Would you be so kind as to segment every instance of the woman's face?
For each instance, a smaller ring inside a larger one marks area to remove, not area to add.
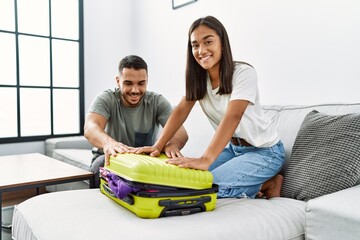
[[[220,38],[216,32],[212,29],[204,25],[201,25],[195,28],[191,34],[190,39],[191,44],[192,48],[192,52],[194,57],[200,66],[201,65],[204,69],[208,70],[218,70],[220,62],[222,55],[222,46]]]

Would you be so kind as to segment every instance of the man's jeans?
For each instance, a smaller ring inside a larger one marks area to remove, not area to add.
[[[104,167],[105,157],[105,155],[103,155],[95,153],[94,155],[93,153],[92,165],[90,167],[90,171],[94,174],[95,178],[95,188],[99,188],[100,182],[99,173],[99,169],[100,167]]]
[[[230,143],[213,163],[208,170],[212,172],[214,178],[213,182],[219,185],[218,198],[234,197],[239,198],[247,197],[250,198],[254,198],[261,188],[263,183],[277,174],[281,169],[285,161],[284,146],[280,140],[278,143],[271,147],[263,148],[259,148],[251,146],[237,146]]]

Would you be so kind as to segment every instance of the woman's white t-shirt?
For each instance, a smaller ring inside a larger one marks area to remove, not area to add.
[[[233,137],[237,137],[242,138],[252,145],[258,147],[270,147],[276,144],[279,140],[275,123],[270,120],[263,112],[260,106],[256,72],[254,68],[244,63],[236,63],[232,81],[233,89],[231,94],[224,94],[222,95],[216,94],[219,89],[212,89],[210,78],[207,79],[207,92],[204,98],[199,101],[201,108],[206,115],[212,126],[216,130],[226,112],[229,102],[233,100],[246,100],[250,102],[244,113],[239,124],[234,132]]]

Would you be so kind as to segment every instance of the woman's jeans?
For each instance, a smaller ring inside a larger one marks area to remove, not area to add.
[[[228,145],[210,167],[209,169],[212,173],[214,178],[213,182],[219,186],[218,198],[228,198],[232,197],[241,198],[254,198],[261,188],[262,184],[277,174],[281,169],[285,161],[284,146],[280,140],[278,143],[271,147],[263,148],[259,148],[251,146],[237,146],[231,143]]]

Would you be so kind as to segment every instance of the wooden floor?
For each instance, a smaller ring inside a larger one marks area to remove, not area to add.
[[[37,195],[37,192],[35,187],[34,189],[18,190],[20,191],[6,192],[2,193],[2,207],[11,206],[18,204],[26,200],[27,199]],[[44,188],[40,188],[39,191],[41,193],[45,193],[46,191],[46,189]]]

